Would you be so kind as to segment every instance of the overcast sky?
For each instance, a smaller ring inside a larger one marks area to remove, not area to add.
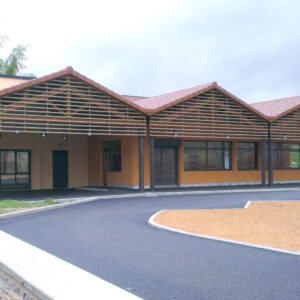
[[[287,0],[258,1],[192,0],[179,1],[149,0],[63,1],[31,1],[11,1],[1,1],[0,35],[6,35],[11,39],[0,52],[0,56],[5,57],[15,44],[29,44],[27,67],[26,72],[40,76],[48,74],[70,66],[81,73],[120,94],[132,95],[151,96],[215,81],[225,89],[249,103],[276,98],[300,95],[300,2]]]

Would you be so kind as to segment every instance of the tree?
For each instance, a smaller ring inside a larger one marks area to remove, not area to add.
[[[22,70],[26,69],[26,67],[24,63],[27,59],[26,53],[28,45],[17,45],[17,46],[13,48],[9,56],[5,59],[0,58],[0,74],[10,75],[12,76],[16,75]],[[4,36],[0,36],[0,48],[2,48],[5,42],[8,38]],[[35,75],[29,74],[27,75],[31,76]]]

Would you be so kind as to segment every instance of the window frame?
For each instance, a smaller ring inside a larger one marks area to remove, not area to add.
[[[0,149],[0,190],[4,190],[23,189],[31,189],[31,150],[25,149]],[[1,156],[1,152],[14,152],[14,173],[4,173],[2,170]],[[17,153],[19,153],[20,152],[26,152],[28,155],[28,171],[26,172],[18,172],[17,163]],[[2,184],[2,175],[14,175],[14,185],[11,185],[7,186]],[[18,184],[17,183],[17,175],[27,175],[28,177],[28,182],[26,185]]]
[[[121,172],[122,170],[122,151],[121,140],[114,140],[112,141],[107,141],[103,142],[103,153],[105,152],[109,152],[109,169],[106,171],[111,172]],[[120,165],[118,169],[114,169],[113,166],[114,166],[113,161],[113,153],[116,152],[120,153]],[[115,144],[119,144],[120,149],[117,151],[113,148],[117,145]],[[104,159],[104,154],[103,157]]]
[[[238,141],[237,144],[237,170],[240,171],[257,171],[258,169],[258,142],[254,142]],[[254,166],[255,164],[254,168],[240,168],[239,165],[239,160],[240,162],[239,155],[239,150],[254,150],[254,160],[255,158]],[[248,143],[253,143],[254,145],[254,149],[249,147],[248,148],[246,147],[240,149],[239,146],[239,144],[250,144]]]
[[[231,171],[232,169],[232,142],[224,141],[213,141],[193,140],[184,140],[183,143],[183,154],[184,172],[192,172],[213,171]],[[190,149],[205,150],[205,168],[203,168],[195,170],[187,170],[185,166],[185,149]],[[224,168],[208,168],[208,154],[209,150],[221,150],[222,152],[222,167]],[[200,142],[206,145],[204,146],[206,147],[197,147],[199,148],[193,147],[185,146],[186,142]],[[225,170],[225,152],[229,150],[229,168]],[[221,147],[211,147],[210,148],[209,143],[216,143],[214,142],[221,143]],[[227,144],[228,142],[229,146],[230,147],[225,147],[226,142]]]
[[[279,164],[278,162],[279,167],[278,168],[274,167],[274,161],[272,162],[273,164],[273,170],[300,170],[300,166],[296,168],[288,167],[283,168],[282,166],[283,158],[283,152],[286,151],[290,153],[291,152],[299,153],[300,156],[300,143],[279,142],[278,142],[272,142],[273,149],[272,149],[273,154],[272,156],[274,160],[274,155],[275,153],[279,153]],[[268,142],[267,141],[265,149],[266,165],[266,170],[270,169],[269,168],[268,164],[269,162],[268,156],[269,152]],[[286,144],[298,145],[299,149],[298,150],[284,149],[283,145]],[[275,144],[279,147],[274,149],[274,146]]]

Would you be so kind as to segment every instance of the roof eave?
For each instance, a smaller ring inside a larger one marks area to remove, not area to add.
[[[297,110],[300,109],[300,104],[296,105],[296,106],[289,109],[274,117],[272,117],[272,122],[273,122],[291,113],[292,113]]]
[[[69,74],[73,71],[73,68],[72,67],[68,67],[60,71],[34,79],[21,83],[15,85],[7,88],[0,91],[0,96],[5,96],[5,95],[20,91],[26,88],[28,88],[37,84],[46,82],[53,79]]]

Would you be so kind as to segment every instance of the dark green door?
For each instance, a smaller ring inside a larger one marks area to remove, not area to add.
[[[53,151],[53,187],[54,189],[63,188],[67,188],[68,186],[68,151]]]

